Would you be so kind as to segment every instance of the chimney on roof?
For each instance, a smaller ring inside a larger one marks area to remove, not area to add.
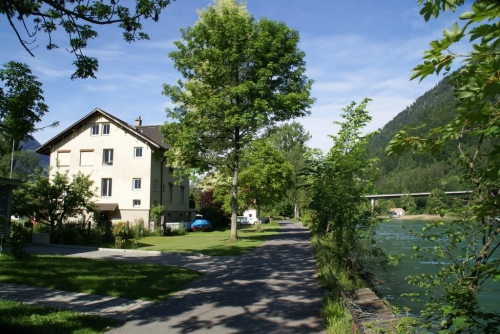
[[[138,116],[135,120],[135,126],[142,126],[142,121],[140,116]]]

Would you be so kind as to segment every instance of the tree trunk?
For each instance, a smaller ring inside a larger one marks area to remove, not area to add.
[[[239,151],[237,147],[235,150],[235,154],[233,162],[233,178],[232,182],[231,203],[231,232],[230,241],[233,242],[238,239],[237,232],[237,213],[238,209],[237,196],[238,171],[239,159]]]
[[[260,231],[261,231],[261,226],[260,209],[260,193],[257,197],[257,230]]]

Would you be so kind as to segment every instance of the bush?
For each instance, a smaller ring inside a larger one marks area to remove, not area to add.
[[[179,225],[178,229],[172,232],[171,230],[171,235],[180,235],[178,236],[186,235],[187,233],[185,229],[183,224],[181,223],[179,223]]]
[[[117,248],[121,248],[123,243],[125,242],[125,238],[129,233],[129,229],[127,225],[122,221],[120,221],[113,225],[112,232],[115,238],[115,247]]]
[[[99,246],[105,241],[105,231],[98,226],[94,226],[96,227],[92,228],[88,241],[88,244]]]
[[[33,234],[44,233],[50,233],[50,226],[45,224],[39,223],[34,223],[32,228]]]
[[[24,224],[15,223],[11,223],[10,228],[10,235],[7,241],[7,243],[10,249],[10,254],[15,258],[19,258],[28,257],[29,253],[25,249],[26,240],[30,233],[24,226]]]
[[[144,223],[143,219],[136,219],[134,228],[131,230],[133,237],[132,243],[132,247],[133,249],[137,249],[139,242],[140,239],[150,234],[148,230],[144,228]]]
[[[302,216],[301,218],[303,226],[307,227],[308,226],[312,223],[312,218],[310,213],[306,211]]]
[[[135,219],[133,229],[130,230],[131,234],[134,238],[135,239],[140,239],[151,234],[150,233],[144,226],[144,221],[141,217],[140,219]]]
[[[75,226],[69,225],[64,225],[57,228],[51,235],[51,243],[55,244],[72,245],[84,245],[85,243],[84,231]]]

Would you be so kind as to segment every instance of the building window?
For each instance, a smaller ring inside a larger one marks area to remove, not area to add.
[[[172,202],[173,200],[173,184],[171,183],[169,183],[169,201]]]
[[[61,150],[57,151],[57,166],[61,167],[62,166],[69,166],[70,164],[70,154],[71,154],[70,150]]]
[[[141,205],[141,200],[137,199],[134,199],[133,202],[133,207],[140,207]]]
[[[137,158],[142,158],[142,147],[135,147],[134,150],[134,157]]]
[[[154,206],[157,206],[158,205],[158,201],[156,199],[154,202]]]
[[[112,179],[110,178],[103,178],[101,184],[101,196],[104,197],[111,197],[112,193]]]
[[[110,133],[110,124],[102,124],[102,135],[109,135]]]
[[[181,194],[180,203],[182,204],[184,203],[185,187],[183,186],[181,186],[180,191],[181,189]]]
[[[93,150],[91,149],[87,150],[80,150],[80,166],[92,166],[93,164]]]
[[[140,178],[134,178],[133,181],[133,190],[141,190],[141,185],[142,179]]]
[[[95,136],[99,135],[99,125],[96,124],[91,126],[91,136]]]
[[[162,187],[162,192],[165,193],[165,184],[163,184]]]
[[[113,149],[104,149],[103,152],[103,165],[107,165],[109,166],[113,165]]]
[[[157,193],[159,185],[158,180],[155,180],[154,183],[154,191],[156,191]]]

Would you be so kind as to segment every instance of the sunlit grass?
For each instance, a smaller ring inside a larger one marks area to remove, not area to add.
[[[242,255],[257,247],[272,236],[279,233],[280,227],[278,224],[261,224],[261,231],[257,231],[257,226],[243,226],[238,229],[238,240],[234,242],[230,242],[230,229],[218,230],[199,232],[190,232],[184,235],[166,236],[150,236],[139,239],[137,250],[149,250],[173,252],[193,252],[200,253],[211,256],[233,256]],[[121,248],[132,248],[132,241],[128,240]],[[113,247],[109,243],[107,247]]]
[[[323,287],[329,290],[323,301],[322,312],[323,321],[328,333],[336,334],[339,333],[350,333],[352,322],[352,316],[341,298],[332,275],[333,274],[344,291],[354,290],[366,287],[367,285],[357,274],[350,271],[345,267],[339,264],[335,257],[333,249],[333,245],[329,244],[322,240],[323,248],[327,255],[329,262],[328,267],[321,247],[320,247],[316,238],[312,238],[312,243],[317,261],[318,273],[318,277],[320,282]]]
[[[32,333],[41,334],[64,333],[87,334],[102,333],[118,325],[119,321],[111,319],[74,312],[61,310],[51,307],[41,307],[10,301],[0,300],[0,326],[2,333]]]
[[[352,317],[348,309],[345,307],[343,302],[339,295],[331,294],[324,298],[322,310],[322,314],[327,332],[331,334],[346,333],[350,333],[352,324]]]
[[[138,299],[154,301],[160,301],[165,299],[170,295],[178,291],[187,283],[201,276],[198,272],[184,268],[147,264],[132,263],[120,261],[97,260],[80,258],[73,258],[57,256],[38,256],[20,260],[7,256],[1,256],[0,261],[0,282],[3,282],[76,292],[134,299]]]

